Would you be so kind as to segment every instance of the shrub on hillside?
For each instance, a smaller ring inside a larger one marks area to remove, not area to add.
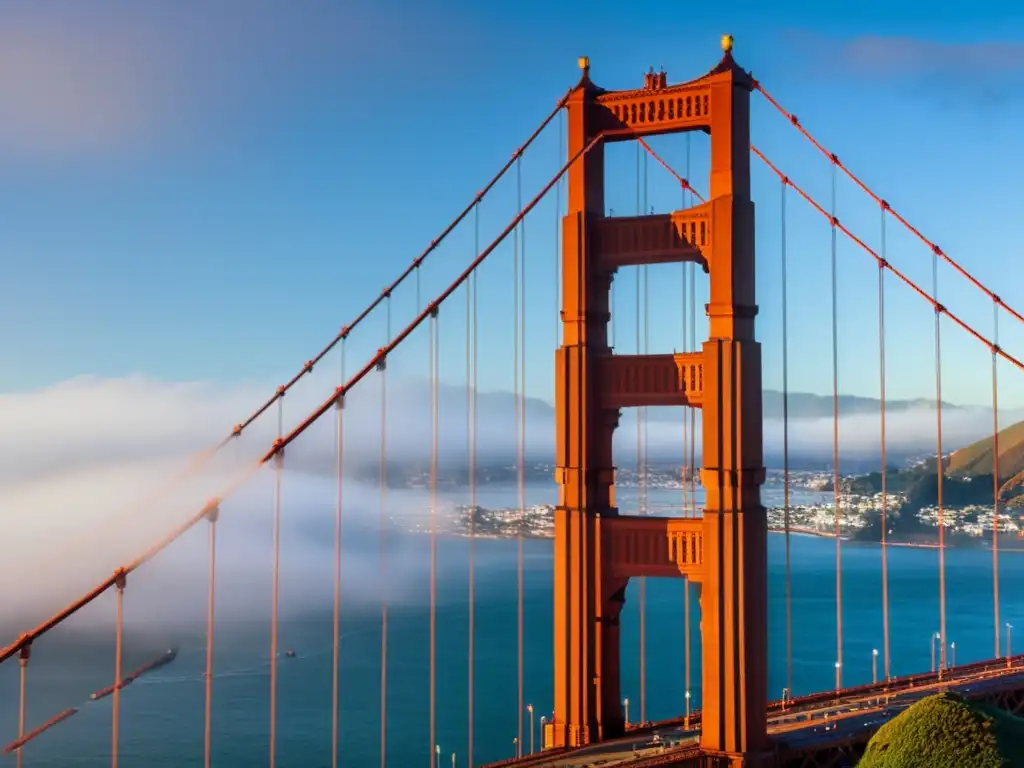
[[[857,768],[1005,768],[1024,768],[1024,720],[1001,711],[969,703],[960,696],[948,693],[928,697],[916,703],[880,728],[870,742]]]

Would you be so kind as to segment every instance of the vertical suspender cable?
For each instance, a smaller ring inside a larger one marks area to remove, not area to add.
[[[839,410],[838,387],[838,315],[837,306],[838,292],[837,269],[837,225],[836,210],[837,158],[833,155],[832,160],[831,234],[832,344],[833,403],[833,479],[834,527],[836,562],[836,615],[837,647],[835,668],[836,672],[836,689],[841,689],[843,656],[842,651],[842,564],[840,486],[839,461]]]
[[[467,763],[471,768],[474,763],[475,664],[475,556],[476,538],[475,521],[477,513],[476,474],[476,378],[477,285],[478,277],[475,271],[467,282],[466,374],[467,378],[467,441],[470,518],[468,567],[469,571],[468,598],[468,706]],[[474,254],[479,253],[479,199],[474,210]]]
[[[994,658],[998,658],[1001,653],[1000,635],[1001,631],[999,585],[999,507],[1000,485],[999,452],[998,382],[997,369],[999,337],[999,306],[997,301],[993,305],[994,324],[992,358],[992,402],[993,424],[993,520],[992,543],[993,559],[992,563],[993,573],[994,642]]]
[[[119,755],[119,718],[120,690],[122,686],[123,625],[125,574],[123,570],[119,572],[115,585],[116,615],[115,642],[115,676],[112,697],[112,717],[111,768],[117,768]]]
[[[270,667],[270,717],[269,740],[269,760],[270,768],[274,768],[276,761],[276,737],[278,637],[279,595],[279,578],[282,474],[283,462],[283,451],[279,451],[275,454],[274,465],[275,476],[274,487],[273,533],[273,564],[272,587]],[[278,402],[278,440],[283,437],[283,397]]]
[[[519,339],[520,379],[519,386],[521,402],[520,407],[520,421],[518,454],[518,500],[522,518],[520,526],[520,534],[521,540],[526,521],[525,477],[526,467],[525,447],[526,441],[526,310],[526,281],[525,216],[520,223],[520,318]],[[525,711],[525,665],[522,660],[525,649],[525,630],[523,545],[521,541],[519,548],[519,620],[520,688],[519,715],[523,719]],[[520,211],[522,205],[521,184],[517,171],[518,192]],[[521,739],[520,744],[523,750]]]
[[[691,685],[690,611],[690,579],[685,575],[683,580],[684,592],[684,681],[685,729],[689,728]],[[689,416],[692,406],[687,406],[683,411],[683,461],[680,476],[682,488],[682,516],[688,515],[690,508],[688,472],[689,464]],[[681,266],[682,283],[681,288],[681,327],[682,333],[681,348],[684,353],[689,352],[687,321],[688,275],[687,263],[683,262]],[[684,210],[690,206],[690,196],[688,188],[685,184],[681,186],[681,203]],[[687,166],[685,170],[688,178],[689,170],[689,148],[687,147]]]
[[[934,316],[936,411],[936,425],[937,455],[936,461],[937,479],[938,533],[939,598],[940,630],[939,678],[941,678],[946,665],[946,596],[945,573],[945,529],[943,492],[944,488],[944,468],[942,442],[942,382],[941,359],[941,307],[938,303],[938,253],[933,248],[932,281],[932,294],[936,302]]]
[[[216,525],[219,515],[219,506],[211,505],[207,514],[209,524],[208,547],[208,567],[209,571],[208,582],[206,642],[206,653],[204,679],[204,768],[210,768],[212,757],[212,697],[215,597],[216,553]]]
[[[680,472],[680,478],[682,494],[682,508],[683,516],[687,515],[690,507],[688,477],[689,459],[688,455],[689,443],[689,411],[691,406],[687,405],[682,411],[682,436],[683,440],[682,453],[682,464]],[[690,351],[688,344],[689,339],[687,326],[688,312],[687,302],[688,294],[688,281],[687,262],[681,262],[681,329],[682,333],[681,344],[681,350],[684,354]],[[683,208],[688,207],[686,199],[687,194],[684,186],[683,191]]]
[[[881,209],[881,260],[878,267],[879,348],[880,402],[881,481],[882,504],[881,511],[881,552],[884,674],[887,684],[891,676],[890,638],[887,547],[888,505],[886,441],[886,363],[885,340],[885,298],[884,289],[887,241],[886,236],[887,204]]]
[[[561,190],[563,181],[559,180],[555,186],[555,245],[553,262],[555,294],[555,310],[554,315],[555,345],[556,349],[559,344],[560,331],[561,285],[561,249],[562,215]],[[562,167],[564,163],[563,156],[563,139],[565,135],[564,118],[564,110],[559,111],[559,126],[557,138],[558,167]],[[614,309],[614,279],[611,288],[611,304]],[[614,311],[611,315],[612,328],[614,328]]]
[[[434,763],[436,741],[436,704],[437,682],[436,665],[437,643],[437,509],[439,402],[438,359],[438,329],[437,312],[436,307],[431,314],[429,331],[430,339],[429,360],[431,399],[431,448],[430,471],[430,617],[429,621],[430,665],[430,739],[428,747],[428,768],[435,768]]]
[[[386,527],[388,523],[386,509],[388,476],[387,467],[387,361],[384,357],[378,365],[381,387],[379,485],[379,579],[382,592],[381,603],[381,642],[380,655],[381,659],[380,682],[380,768],[386,768],[387,756],[387,683],[389,587],[386,554]],[[391,297],[389,293],[386,300],[386,340],[391,341]]]
[[[524,680],[523,671],[524,661],[523,646],[524,640],[523,585],[523,536],[524,514],[521,443],[521,413],[523,406],[522,394],[520,390],[521,346],[522,285],[520,268],[521,224],[513,230],[513,301],[514,305],[513,340],[513,369],[515,410],[516,460],[518,497],[516,545],[517,549],[517,719],[517,756],[522,756],[524,741]],[[521,156],[516,161],[517,210],[521,210]]]
[[[788,284],[787,222],[786,195],[788,184],[784,178],[781,185],[781,281],[782,303],[782,378],[783,400],[783,451],[785,562],[786,641],[786,682],[787,696],[792,696],[793,686],[792,638],[792,591],[791,568],[791,484],[789,460],[789,397],[788,374]]]
[[[20,741],[24,738],[26,718],[27,676],[27,668],[30,656],[30,644],[25,644],[19,652],[19,693],[18,716],[18,737],[19,745],[16,751],[16,768],[22,768],[22,745]]]
[[[336,405],[336,494],[335,527],[334,598],[332,664],[332,749],[331,764],[332,768],[338,768],[339,752],[339,707],[340,685],[340,624],[341,590],[342,540],[344,446],[344,395],[340,393]],[[342,338],[340,349],[340,384],[344,385],[346,378],[345,362],[346,338]]]
[[[645,722],[646,677],[645,672],[645,632],[646,586],[645,579],[641,576],[638,580],[639,600],[639,661],[640,713],[640,723]],[[642,451],[642,409],[638,408],[635,410],[636,432],[636,497],[638,514],[643,515],[643,477],[644,471]],[[641,338],[641,305],[642,301],[641,290],[642,285],[641,270],[636,269],[636,304],[635,308],[636,320],[636,351],[638,355],[642,353]],[[636,194],[636,216],[643,215],[641,175],[641,147],[638,142],[637,149],[636,179],[637,183]]]
[[[697,517],[697,478],[695,449],[696,445],[696,408],[689,408],[689,476],[691,509],[693,516]],[[692,262],[685,265],[689,273],[688,277],[690,296],[689,301],[690,321],[689,325],[690,337],[690,351],[697,352],[696,333],[696,268]],[[688,184],[691,177],[691,134],[687,132],[685,142],[685,173]],[[692,190],[688,196],[692,205],[693,199]]]

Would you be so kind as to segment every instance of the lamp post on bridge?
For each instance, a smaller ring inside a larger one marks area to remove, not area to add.
[[[931,644],[931,672],[934,673],[936,672],[936,642],[940,637],[939,632],[934,632],[932,635],[930,640]]]
[[[435,747],[435,768],[440,768],[441,748],[438,743]]]
[[[691,693],[688,689],[685,693],[685,716],[684,729],[689,730],[690,723],[691,705]]]
[[[452,768],[456,768],[456,753],[453,752],[451,756],[451,764]]]
[[[950,643],[950,667],[956,667],[956,656],[955,654],[956,650],[956,646],[955,641]]]
[[[1006,649],[1005,653],[1007,661],[1007,665],[1010,666],[1011,650],[1011,631],[1013,627],[1010,623],[1005,623],[1006,637]]]
[[[842,666],[841,662],[837,661],[835,663],[835,690],[838,692],[841,688],[841,672]]]
[[[519,741],[518,737],[514,737],[513,740],[514,753],[514,757],[522,757],[520,749]]]
[[[534,714],[534,708],[532,704],[528,704],[526,709],[529,714],[530,724],[530,745],[529,754],[533,754],[535,750],[535,746],[534,735],[535,731]]]
[[[877,684],[878,679],[877,676],[877,669],[878,657],[879,653],[877,649],[872,649],[872,680],[873,684]]]
[[[629,701],[628,697],[623,699],[624,711],[624,722],[625,726],[629,726]],[[1009,641],[1007,644],[1009,648]]]

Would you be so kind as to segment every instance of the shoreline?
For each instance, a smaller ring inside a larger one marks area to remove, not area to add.
[[[836,539],[834,532],[820,531],[804,528],[790,528],[790,535],[829,539]],[[938,549],[938,543],[886,541],[886,546],[914,549]],[[518,537],[514,534],[509,534],[489,532],[475,532],[472,538],[490,540],[514,540]],[[991,547],[985,547],[980,545],[946,544],[945,550],[972,550],[991,551]],[[839,536],[840,541],[856,545],[866,546],[881,547],[881,542],[875,541],[860,541],[852,539],[844,534]],[[549,540],[554,538],[553,530],[540,535],[533,533],[523,534],[523,540]],[[1003,546],[998,547],[1000,552],[1016,553],[1024,553],[1024,540],[1019,545]],[[786,531],[782,528],[770,527],[767,533],[785,536]],[[449,534],[459,538],[470,538],[470,532],[462,530]]]
[[[835,532],[819,531],[812,529],[791,527],[789,533],[793,535],[832,539],[836,538]],[[935,543],[921,542],[886,541],[886,547],[896,547],[926,549],[939,549],[939,545]],[[881,541],[861,541],[852,539],[847,535],[840,535],[839,540],[854,544],[881,547]],[[991,547],[985,547],[980,545],[947,544],[944,548],[948,550],[953,549],[963,550],[968,549],[975,549],[991,551]],[[999,547],[1000,552],[1024,552],[1024,541],[1017,545],[1008,547],[1004,545]],[[769,533],[786,535],[785,528],[772,527],[768,529]]]

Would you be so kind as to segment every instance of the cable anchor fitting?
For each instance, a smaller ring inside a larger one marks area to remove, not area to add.
[[[376,370],[382,372],[386,370],[387,362],[387,355],[388,351],[387,348],[382,348],[378,351],[377,358],[378,358],[375,365]]]
[[[117,570],[114,575],[114,585],[117,590],[121,591],[125,590],[127,573],[123,567]]]
[[[204,512],[206,519],[212,524],[218,522],[220,511],[219,507],[220,503],[220,498],[213,498],[207,502]]]
[[[335,406],[337,410],[344,410],[346,387],[343,385],[337,387],[335,391]]]

